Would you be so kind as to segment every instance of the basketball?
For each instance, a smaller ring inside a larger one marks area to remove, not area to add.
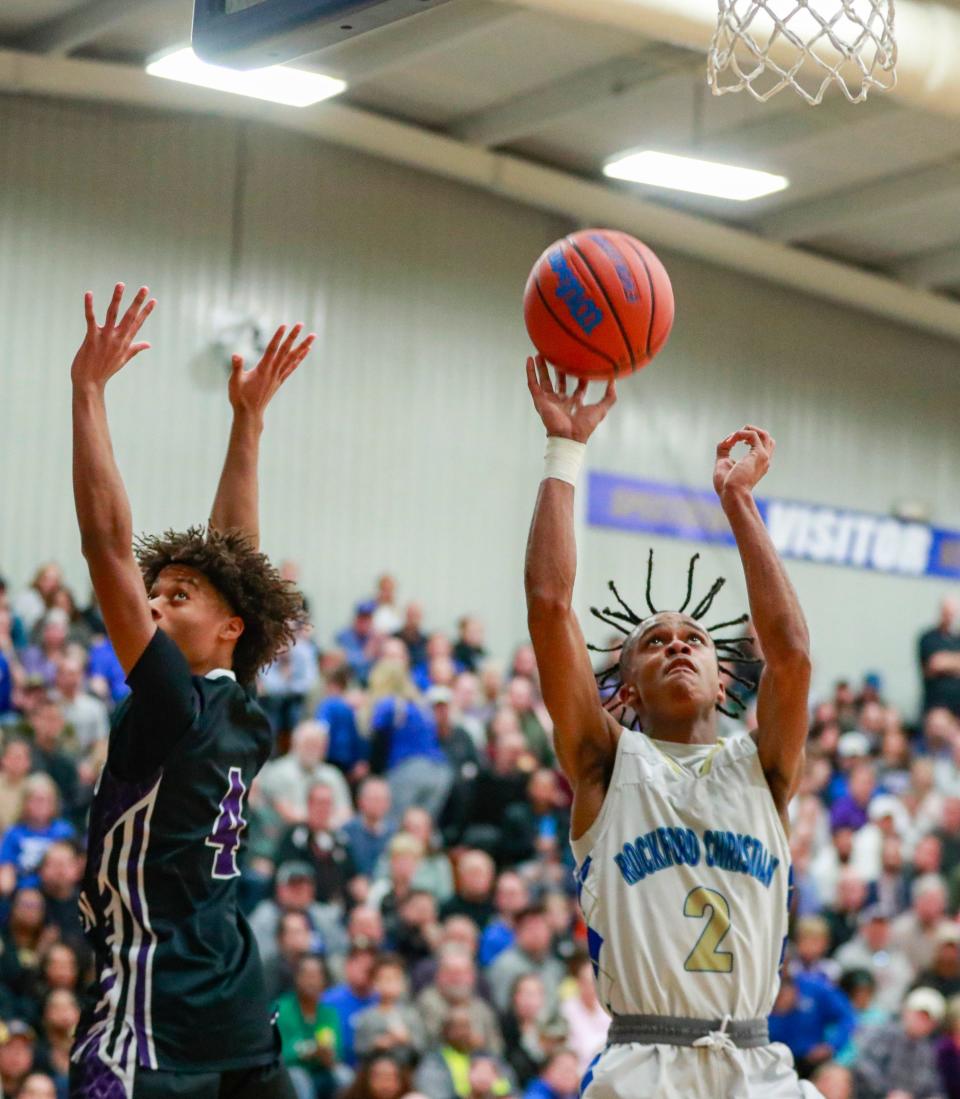
[[[670,279],[662,263],[649,247],[624,232],[602,229],[588,229],[570,235],[547,248],[531,271],[523,298],[526,328],[536,349],[559,370],[588,380],[605,380],[642,369],[661,351],[671,333],[674,317],[674,298]]]

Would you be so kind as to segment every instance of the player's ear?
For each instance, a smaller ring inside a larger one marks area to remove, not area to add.
[[[726,700],[726,686],[721,677],[718,681],[718,687],[716,699],[716,705],[723,705]]]
[[[220,635],[223,640],[232,641],[237,641],[244,631],[244,621],[238,616],[232,616],[225,620],[221,627]]]

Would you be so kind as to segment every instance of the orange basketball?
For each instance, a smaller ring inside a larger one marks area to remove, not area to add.
[[[588,228],[552,244],[537,261],[528,279],[524,297],[525,323],[532,342],[548,362],[565,373],[592,380],[602,380],[638,371],[655,357],[669,338],[674,318],[674,299],[670,278],[661,262],[649,247],[624,232]]]

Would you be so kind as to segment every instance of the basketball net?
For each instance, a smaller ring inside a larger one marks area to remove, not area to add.
[[[811,105],[819,105],[830,87],[838,87],[852,104],[866,100],[871,90],[890,90],[896,83],[897,46],[894,34],[894,0],[718,0],[719,20],[709,54],[709,81],[715,96],[745,90],[762,102],[790,86]]]

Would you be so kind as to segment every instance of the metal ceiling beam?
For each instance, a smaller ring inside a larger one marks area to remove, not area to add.
[[[132,66],[65,58],[46,58],[20,52],[0,51],[0,92],[37,95],[251,119],[359,151],[563,216],[570,221],[616,225],[660,247],[879,317],[960,343],[960,303],[848,265],[818,257],[725,225],[651,202],[601,183],[503,154],[493,153],[410,124],[399,122],[332,100],[303,111],[157,79]]]
[[[872,183],[857,185],[812,201],[799,204],[759,219],[754,225],[763,235],[781,241],[795,241],[809,239],[852,224],[860,223],[882,213],[892,213],[923,198],[953,191],[960,193],[960,162],[956,160],[919,169]]]
[[[437,52],[448,49],[497,24],[518,17],[517,8],[487,0],[459,0],[328,48],[314,55],[312,66],[355,85],[375,79],[397,69],[415,67],[417,63]]]
[[[18,47],[29,51],[56,56],[63,56],[93,40],[100,34],[131,15],[133,7],[129,0],[89,0],[89,2],[29,31],[18,40]],[[143,8],[165,0],[141,0],[137,5],[137,14],[142,16]]]
[[[658,45],[633,55],[613,58],[547,83],[487,109],[464,117],[451,127],[450,133],[462,140],[487,147],[500,145],[538,132],[556,122],[594,107],[604,101],[634,92],[641,87],[666,76],[702,66],[702,58],[693,59],[690,53]]]
[[[893,272],[906,283],[925,289],[956,286],[960,285],[960,243],[956,242],[947,247],[915,256],[894,265]]]

